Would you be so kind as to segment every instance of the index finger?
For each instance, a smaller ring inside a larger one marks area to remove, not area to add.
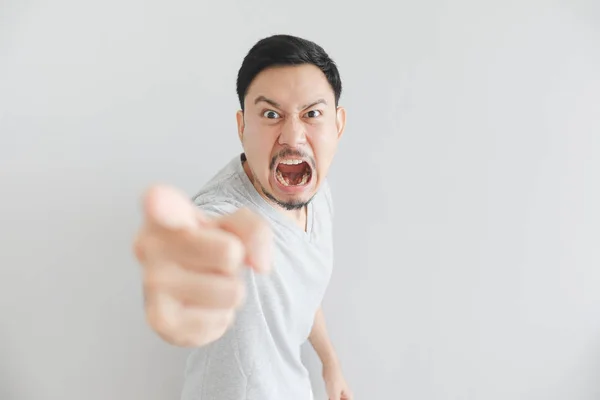
[[[145,193],[143,197],[143,206],[145,221],[150,227],[156,229],[179,230],[190,230],[192,231],[200,226],[204,218],[201,212],[182,191],[173,187],[165,185],[152,185]]]

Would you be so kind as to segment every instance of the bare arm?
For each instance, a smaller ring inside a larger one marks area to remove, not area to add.
[[[339,361],[336,354],[327,332],[324,315],[321,307],[316,311],[313,327],[309,336],[309,340],[320,359],[324,367],[339,367]]]
[[[322,308],[320,306],[315,315],[313,327],[309,336],[309,340],[321,360],[323,367],[323,377],[325,382],[328,398],[334,400],[354,400],[353,395],[342,373],[339,361],[328,335]]]

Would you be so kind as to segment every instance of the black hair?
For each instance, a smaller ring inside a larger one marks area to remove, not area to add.
[[[313,64],[323,72],[333,90],[336,108],[341,95],[342,85],[340,75],[336,65],[322,47],[311,41],[291,35],[279,34],[261,39],[251,48],[244,59],[237,76],[237,93],[242,111],[244,108],[244,100],[250,85],[256,76],[266,68],[278,66],[288,66],[306,64]]]

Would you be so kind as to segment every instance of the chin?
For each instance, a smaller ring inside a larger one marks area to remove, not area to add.
[[[311,202],[316,192],[316,180],[308,180],[305,184],[290,186],[278,180],[277,176],[272,175],[269,181],[270,190],[266,190],[263,186],[262,191],[268,198],[279,206],[287,210],[300,210]]]

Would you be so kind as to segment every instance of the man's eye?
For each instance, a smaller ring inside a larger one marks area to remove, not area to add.
[[[279,118],[279,114],[277,112],[270,110],[263,112],[263,116],[270,119],[274,119]]]
[[[312,110],[308,112],[307,111],[306,116],[309,118],[315,118],[321,115],[321,112],[318,110]]]

